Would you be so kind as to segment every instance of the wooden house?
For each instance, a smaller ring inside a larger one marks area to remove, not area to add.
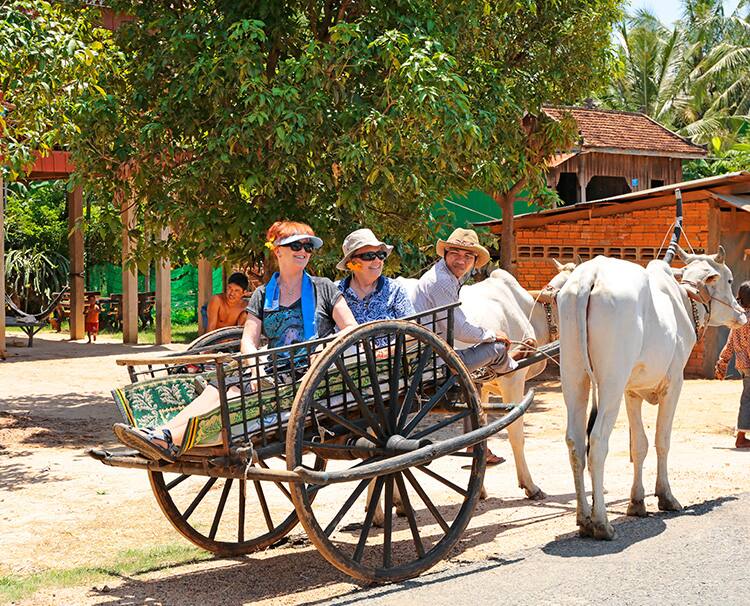
[[[576,147],[553,158],[547,175],[548,187],[556,190],[564,204],[574,204],[648,189],[682,181],[682,160],[700,159],[706,155],[705,149],[670,131],[644,114],[640,113],[576,107],[544,106],[543,111],[553,119],[560,119],[564,113],[571,113],[579,128],[580,139]]]

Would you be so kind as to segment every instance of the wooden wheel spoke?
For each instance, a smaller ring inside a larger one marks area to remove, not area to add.
[[[261,482],[257,480],[253,482],[261,507],[268,529],[271,531],[275,528],[270,512],[265,496],[262,486]]]
[[[408,522],[418,557],[421,558],[425,555],[424,547],[419,534],[415,513],[411,505],[406,487],[401,474],[397,473],[395,477],[396,484],[399,492],[402,508],[404,509]]]
[[[391,567],[392,563],[392,539],[393,509],[393,475],[387,475],[385,483],[385,496],[384,501],[385,515],[383,532],[383,567],[387,569]]]
[[[206,495],[211,488],[216,482],[218,478],[211,476],[196,496],[190,505],[183,514],[183,518],[187,520],[197,507]]]
[[[417,468],[424,473],[429,476],[448,487],[465,497],[469,495],[465,489],[464,489],[425,466],[418,466]]]
[[[215,539],[222,516],[229,492],[233,483],[233,479],[230,478],[226,480],[224,485],[210,531],[208,538]]]
[[[407,469],[402,472],[413,487],[425,505],[439,524],[445,533],[449,532],[450,528],[445,520],[429,497],[413,475],[410,470]]]
[[[410,433],[418,424],[434,407],[445,395],[449,390],[458,381],[458,376],[454,374],[449,377],[437,390],[430,400],[422,406],[420,410],[403,430],[402,434],[404,437],[408,437]]]
[[[392,358],[392,366],[390,370],[389,395],[389,414],[388,418],[389,422],[389,426],[394,430],[397,426],[397,408],[402,359],[405,342],[402,334],[397,334],[396,336],[394,352]],[[388,346],[390,355],[390,343]]]
[[[324,531],[326,536],[330,536],[340,522],[368,485],[371,480],[362,480],[358,485],[326,527]]]
[[[243,543],[244,539],[245,513],[246,509],[246,485],[247,481],[241,478],[239,485],[238,529],[238,542]]]
[[[404,426],[408,418],[422,376],[428,360],[432,354],[432,347],[427,345],[422,353],[412,374],[409,381],[409,386],[403,401],[396,430],[396,433],[401,433]]]
[[[374,488],[368,504],[368,508],[358,542],[353,555],[353,561],[360,562],[365,549],[366,543],[372,523],[385,479],[381,476],[376,479]]]
[[[365,438],[377,446],[381,445],[376,437],[368,433],[344,417],[332,411],[316,401],[311,402],[313,408],[322,414],[330,418],[357,435]]]
[[[365,401],[364,397],[351,376],[348,370],[339,357],[335,362],[336,367],[339,371],[348,389],[353,396],[362,415],[376,432],[378,438],[384,441],[384,434],[380,425],[372,413]]]
[[[454,423],[471,415],[471,410],[465,410],[444,419],[437,423],[422,430],[411,436],[414,439],[420,439]]]
[[[284,495],[292,503],[292,498],[290,493],[286,486],[282,483],[278,481],[273,481],[273,483]],[[266,464],[264,460],[258,458],[258,464],[262,467],[266,469],[270,469],[270,467]]]
[[[180,484],[190,476],[185,474],[182,474],[176,478],[165,485],[167,491],[169,491],[173,488]]]
[[[377,365],[374,352],[369,340],[364,340],[362,344],[365,354],[366,361],[370,378],[370,384],[373,394],[374,404],[381,422],[381,426],[389,435],[393,433],[393,429],[389,423],[386,412],[377,369]]]

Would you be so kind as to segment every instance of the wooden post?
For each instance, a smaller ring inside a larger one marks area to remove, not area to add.
[[[83,339],[85,335],[84,314],[84,281],[83,277],[84,267],[84,247],[83,234],[80,228],[80,221],[83,215],[83,199],[81,186],[76,188],[67,194],[68,216],[70,271],[69,283],[70,287],[70,314],[69,319],[71,340]]]
[[[164,344],[171,343],[171,264],[169,258],[162,258],[156,261],[156,315],[155,338],[156,344]],[[166,240],[168,236],[168,229],[163,229],[161,235],[161,239]]]
[[[579,157],[577,177],[579,188],[579,198],[578,202],[586,202],[586,188],[589,181],[588,172],[586,166],[586,159],[582,153]]]
[[[208,260],[201,258],[198,262],[198,302],[197,304],[198,312],[199,334],[204,334],[207,328],[202,324],[201,307],[209,301],[212,295],[212,266]]]
[[[5,188],[2,173],[0,170],[0,304],[0,359],[5,359],[7,354],[5,333],[6,327],[5,304],[5,267],[4,263],[5,243],[4,215],[5,203]]]
[[[134,344],[138,343],[138,293],[137,272],[135,268],[129,270],[126,264],[126,260],[130,255],[133,248],[133,244],[128,231],[134,227],[135,221],[134,201],[125,199],[122,203],[121,217],[123,229],[122,235],[122,321],[123,343]]]
[[[719,344],[720,333],[716,327],[710,327],[706,330],[703,342],[704,349],[703,362],[703,376],[706,378],[713,378],[714,372],[714,366],[718,358],[720,351],[720,342]],[[708,230],[706,246],[706,253],[712,255],[717,253],[721,238],[721,223],[720,208],[718,202],[712,202],[709,207],[708,214]]]

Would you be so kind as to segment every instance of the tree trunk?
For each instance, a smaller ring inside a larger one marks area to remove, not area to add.
[[[502,212],[501,252],[500,256],[501,268],[516,276],[517,272],[516,250],[514,228],[514,203],[515,194],[512,195],[506,194],[501,196],[499,201]]]
[[[526,186],[526,179],[522,178],[516,183],[506,192],[494,192],[492,196],[502,211],[502,224],[500,258],[501,268],[509,272],[515,277],[517,277],[517,264],[516,249],[514,227],[514,203],[518,193]]]

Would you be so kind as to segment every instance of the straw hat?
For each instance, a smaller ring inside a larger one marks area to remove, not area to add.
[[[378,247],[389,254],[393,251],[393,246],[387,244],[379,240],[370,229],[365,228],[352,231],[345,239],[342,245],[343,257],[336,266],[337,269],[344,271],[348,269],[346,265],[354,253],[359,249],[366,246],[373,246]]]
[[[482,268],[490,259],[490,254],[488,250],[480,244],[478,237],[475,231],[470,229],[457,228],[451,234],[447,240],[439,239],[436,245],[436,249],[437,253],[440,257],[444,257],[446,246],[451,249],[455,248],[459,249],[468,250],[476,254],[475,268]]]

